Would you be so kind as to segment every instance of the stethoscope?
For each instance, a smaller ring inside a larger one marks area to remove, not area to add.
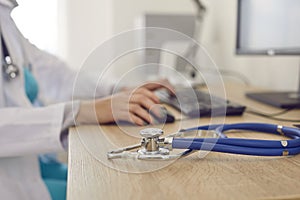
[[[221,124],[200,126],[187,129],[183,129],[176,133],[170,135],[164,138],[159,137],[164,133],[161,129],[151,128],[143,129],[140,133],[142,137],[141,143],[123,148],[114,150],[107,153],[108,159],[119,158],[152,159],[159,159],[166,160],[180,158],[196,151],[210,151],[235,154],[239,154],[255,156],[285,156],[296,155],[300,153],[300,129],[296,128],[278,125],[261,123],[237,123],[235,124]],[[253,131],[285,136],[292,139],[284,140],[263,140],[255,139],[233,138],[228,138],[224,133],[231,130]],[[177,154],[170,154],[173,149],[186,149],[182,152]],[[139,149],[136,151],[130,151],[135,149]],[[194,136],[189,138],[190,135]]]
[[[2,67],[6,80],[12,80],[16,78],[19,74],[19,70],[20,71],[17,65],[13,62],[8,50],[7,46],[4,40],[2,34],[1,37],[1,42],[3,58],[2,61]],[[24,50],[23,53],[24,55]]]
[[[4,59],[3,63],[2,66],[3,64],[3,69],[5,76],[8,79],[6,80],[11,80],[15,79],[18,75],[19,73],[19,69],[12,61],[10,56],[5,56]]]

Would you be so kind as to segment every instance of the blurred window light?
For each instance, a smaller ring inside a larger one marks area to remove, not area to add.
[[[19,6],[14,9],[12,13],[12,16],[16,23],[18,27],[25,37],[29,39],[30,42],[34,44],[38,47],[49,52],[53,53],[57,53],[58,47],[58,7],[57,9],[58,0],[22,0],[18,2]]]

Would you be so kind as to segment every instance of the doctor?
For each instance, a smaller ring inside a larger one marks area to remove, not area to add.
[[[45,200],[51,198],[48,190],[41,178],[37,155],[41,153],[63,151],[63,145],[67,137],[67,128],[74,125],[75,119],[79,124],[92,123],[105,123],[120,120],[128,120],[138,125],[152,122],[152,118],[143,107],[149,109],[159,101],[152,91],[161,87],[161,84],[149,83],[133,91],[128,90],[115,95],[109,96],[115,83],[107,81],[107,85],[103,85],[97,93],[101,98],[91,101],[78,101],[70,102],[72,93],[72,86],[76,73],[68,68],[65,64],[53,56],[40,50],[26,40],[18,30],[10,15],[11,11],[18,4],[13,0],[0,0],[0,58],[1,62],[0,79],[0,199]],[[111,100],[119,102],[116,116],[112,115]],[[8,72],[6,67],[12,63],[16,67],[16,76]],[[89,117],[96,107],[97,119]],[[41,107],[36,107],[37,102],[47,106]],[[75,114],[72,110],[72,103],[75,108]],[[168,85],[169,90],[173,91],[167,83],[163,83]]]

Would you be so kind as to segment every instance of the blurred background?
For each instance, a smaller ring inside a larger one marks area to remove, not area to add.
[[[19,6],[13,11],[12,15],[18,26],[26,37],[40,48],[57,55],[68,63],[73,69],[79,69],[88,56],[98,45],[117,34],[134,28],[143,26],[158,16],[180,16],[191,17],[195,16],[197,9],[193,0],[86,0],[19,0]],[[201,37],[197,38],[206,49],[219,68],[231,70],[238,72],[246,76],[250,81],[252,85],[260,86],[274,90],[296,90],[298,86],[298,78],[299,58],[298,56],[278,56],[274,57],[262,56],[239,56],[235,55],[236,36],[237,0],[228,0],[224,1],[216,0],[207,0],[203,2],[207,8],[203,24]],[[115,73],[122,74],[122,71],[134,65],[127,65],[123,70],[121,65]],[[186,31],[192,31],[187,23]]]

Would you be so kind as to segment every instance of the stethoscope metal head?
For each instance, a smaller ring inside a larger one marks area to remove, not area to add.
[[[151,158],[151,156],[154,158],[158,156],[164,155],[168,155],[170,150],[164,147],[163,147],[162,143],[164,143],[164,139],[163,139],[159,137],[163,134],[163,130],[162,130],[158,128],[148,128],[140,131],[140,135],[143,137],[141,141],[141,147],[138,151],[139,154],[144,156],[144,158]]]
[[[188,155],[194,151],[190,149],[177,153],[170,154],[172,150],[173,139],[179,137],[195,136],[195,130],[191,131],[185,131],[185,130],[174,133],[166,137],[161,137],[163,134],[163,130],[156,128],[147,128],[140,131],[140,135],[142,136],[141,143],[134,145],[114,150],[107,153],[108,159],[123,158],[131,158],[143,160],[171,160],[179,158]],[[210,135],[210,137],[218,138],[218,136],[215,131],[211,130],[196,130],[196,135]],[[130,151],[136,149],[136,151]]]
[[[134,158],[144,160],[150,160],[157,159],[161,160],[161,159],[165,160],[170,159],[169,150],[168,148],[162,146],[167,142],[165,142],[165,138],[161,138],[159,137],[163,134],[163,130],[156,128],[147,128],[140,131],[140,135],[142,136],[141,143],[123,148],[114,150],[107,153],[107,155],[108,159],[123,158]],[[133,152],[129,150],[135,150],[133,149],[137,149],[139,150]]]
[[[11,80],[16,78],[19,74],[19,70],[17,66],[13,63],[10,57],[11,56],[6,56],[4,59],[3,67],[3,71],[7,80]]]
[[[159,147],[158,140],[159,142],[159,137],[163,134],[163,130],[156,128],[148,128],[140,131],[140,134],[143,138],[141,142],[141,147],[143,147],[139,150],[141,153],[148,154],[155,154],[159,153],[160,148]]]

